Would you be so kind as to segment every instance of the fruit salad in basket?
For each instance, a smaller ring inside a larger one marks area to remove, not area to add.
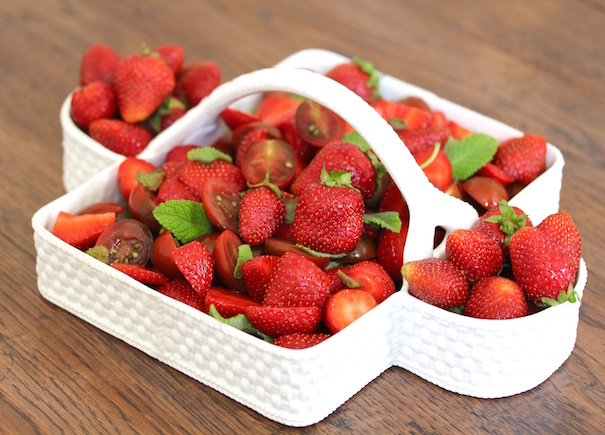
[[[118,177],[123,203],[96,203],[75,214],[60,212],[52,231],[60,239],[167,296],[198,309],[226,323],[279,346],[294,348],[311,347],[341,330],[394,294],[405,280],[410,294],[426,303],[467,316],[488,319],[508,319],[526,316],[552,305],[575,302],[578,298],[573,288],[581,256],[581,237],[568,212],[555,212],[534,226],[529,215],[507,202],[546,170],[547,139],[530,133],[500,141],[480,131],[471,131],[413,94],[395,102],[382,97],[376,89],[379,79],[370,63],[357,59],[334,66],[325,75],[355,92],[389,123],[429,180],[438,189],[472,205],[480,215],[472,228],[447,232],[437,227],[433,244],[443,255],[403,263],[410,215],[406,200],[379,158],[361,136],[340,116],[313,100],[285,92],[266,92],[253,112],[230,107],[220,112],[225,132],[211,147],[184,143],[171,150],[159,166],[130,154],[119,166]],[[130,129],[149,118],[175,89],[173,83],[151,107],[129,107],[126,84],[115,87],[121,120],[100,119],[78,123],[103,144],[120,143],[124,133],[107,126],[111,123]],[[98,93],[88,84],[74,101],[88,93],[103,98],[105,82],[97,81]],[[112,82],[120,84],[122,72],[116,69]],[[71,108],[76,121],[78,110]]]

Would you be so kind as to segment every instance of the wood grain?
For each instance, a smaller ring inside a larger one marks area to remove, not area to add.
[[[605,278],[604,274],[605,156],[605,49],[605,6],[596,0],[511,0],[506,2],[361,0],[209,1],[110,0],[103,2],[1,0],[0,5],[0,164],[1,168],[0,251],[0,433],[8,433],[426,433],[601,433],[605,427]],[[270,66],[293,52],[314,46],[370,59],[378,69],[525,131],[544,135],[563,152],[566,162],[560,207],[571,213],[584,238],[583,256],[590,271],[581,311],[576,348],[564,365],[544,383],[526,394],[495,400],[482,400],[449,393],[404,370],[391,367],[323,421],[309,428],[293,429],[274,422],[119,341],[42,299],[37,289],[31,217],[38,208],[63,194],[61,133],[58,108],[77,83],[81,54],[94,42],[106,43],[123,55],[137,51],[142,44],[176,43],[183,46],[188,60],[209,59],[220,65],[224,81],[255,69]]]

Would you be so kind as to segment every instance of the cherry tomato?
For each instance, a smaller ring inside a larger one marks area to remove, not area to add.
[[[294,252],[303,256],[313,262],[323,270],[330,262],[330,258],[324,257],[317,257],[298,247],[294,241],[285,239],[273,238],[268,238],[265,242],[264,246],[266,255],[271,255],[280,256],[287,252]]]
[[[261,129],[266,130],[268,138],[281,139],[281,134],[280,130],[276,127],[268,123],[260,121],[243,124],[233,131],[232,136],[231,142],[234,149],[237,149],[242,140],[246,135],[249,132],[256,129]]]
[[[257,184],[263,182],[269,169],[269,181],[277,186],[281,189],[288,187],[293,180],[296,170],[296,156],[292,147],[287,143],[281,140],[275,139],[270,139],[257,142],[251,145],[245,152],[241,167],[243,176],[252,184]]]
[[[130,194],[128,202],[129,209],[132,217],[133,218],[145,224],[150,229],[153,234],[158,234],[162,227],[153,215],[153,210],[158,206],[157,202],[156,195],[140,183],[136,183]]]
[[[238,247],[243,243],[236,234],[229,230],[225,230],[216,239],[212,255],[214,262],[215,273],[225,287],[240,293],[246,293],[243,279],[236,279],[233,275],[237,263],[238,253]]]
[[[462,190],[474,200],[480,206],[487,210],[498,205],[501,200],[505,200],[508,201],[509,197],[507,190],[501,183],[489,177],[479,176],[473,176],[461,184]]]
[[[404,105],[409,106],[415,107],[423,110],[429,113],[433,113],[432,110],[426,101],[419,97],[413,96],[409,96],[400,100],[399,103]]]
[[[172,252],[178,248],[170,230],[165,230],[158,235],[154,241],[151,249],[150,258],[153,268],[168,278],[183,278],[182,274],[176,265],[172,257]]]
[[[311,145],[320,148],[335,140],[340,140],[345,132],[346,128],[346,123],[342,118],[327,108],[312,100],[305,100],[298,108],[296,115],[296,123],[297,131],[301,138]]]
[[[376,257],[376,245],[368,235],[362,234],[361,238],[353,250],[347,252],[345,256],[337,259],[338,262],[347,264],[360,262],[373,259]]]
[[[115,263],[136,264],[145,265],[150,257],[151,248],[153,241],[153,235],[146,225],[134,219],[124,219],[107,228],[97,239],[96,246],[105,246],[109,251],[109,264]]]
[[[241,197],[237,189],[231,184],[223,180],[215,178],[211,178],[205,182],[202,191],[202,200],[207,216],[214,226],[222,230],[229,230],[236,234],[239,234],[239,227],[238,214],[241,201]]]
[[[112,202],[98,202],[89,205],[81,210],[78,214],[80,215],[91,214],[102,214],[108,212],[113,212],[117,216],[125,211],[125,207],[120,204]]]
[[[216,241],[216,240],[220,234],[220,232],[213,232],[202,236],[197,239],[198,240],[210,251],[211,255],[213,254],[214,248]]]

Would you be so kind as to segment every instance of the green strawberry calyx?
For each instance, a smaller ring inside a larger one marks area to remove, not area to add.
[[[577,301],[581,303],[580,295],[574,290],[573,282],[569,284],[567,291],[563,290],[559,293],[556,299],[551,298],[547,297],[542,297],[540,306],[550,307],[553,306],[560,305],[566,302],[573,303]]]
[[[223,323],[233,327],[247,333],[258,337],[268,342],[273,342],[273,337],[268,336],[252,326],[252,325],[244,314],[238,314],[232,317],[226,318],[221,315],[213,304],[209,308],[209,315],[213,318]]]
[[[378,88],[380,81],[380,75],[376,71],[372,62],[366,60],[356,56],[352,59],[355,64],[359,65],[359,66],[364,73],[368,74],[369,78],[366,84],[368,87],[373,89],[373,95],[377,98],[381,98]]]
[[[253,184],[248,181],[247,184],[248,188],[253,189],[253,188],[265,186],[271,189],[279,199],[285,200],[284,196],[280,188],[276,185],[270,182],[270,176],[271,166],[268,166],[267,172],[263,181],[257,184]]]
[[[510,206],[506,200],[501,200],[499,203],[499,207],[500,215],[493,215],[485,218],[485,222],[500,224],[501,231],[505,234],[504,244],[508,246],[512,235],[520,229],[526,226],[527,220],[527,215],[524,213],[518,216],[512,206]]]
[[[332,171],[328,173],[324,164],[322,169],[320,183],[325,186],[332,187],[345,187],[350,188],[358,192],[360,191],[352,185],[351,182],[352,172],[345,172],[341,170],[337,171]]]

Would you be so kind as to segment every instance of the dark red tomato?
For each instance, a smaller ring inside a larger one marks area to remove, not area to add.
[[[83,209],[78,213],[79,215],[92,214],[101,214],[109,212],[113,213],[117,216],[125,211],[125,207],[120,204],[112,202],[98,202],[89,205]]]
[[[115,263],[136,264],[145,265],[149,259],[154,236],[146,225],[134,219],[124,219],[107,228],[97,239],[96,246],[105,246],[109,251],[109,264]]]
[[[140,183],[136,183],[129,196],[128,205],[132,218],[133,218],[143,223],[151,230],[153,234],[158,234],[161,229],[161,224],[156,219],[153,214],[153,210],[158,206],[157,202],[156,195]]]
[[[172,257],[172,252],[177,249],[176,243],[170,231],[165,230],[157,236],[152,245],[150,256],[151,263],[154,269],[161,273],[168,278],[183,278],[182,274],[176,265]]]
[[[408,96],[399,101],[399,103],[404,105],[409,106],[415,107],[423,110],[429,113],[432,113],[432,110],[428,104],[422,98],[414,96]]]
[[[229,230],[236,234],[239,234],[239,227],[238,214],[241,201],[241,197],[237,189],[231,184],[223,180],[216,178],[211,178],[205,182],[202,191],[202,202],[207,215],[212,224],[216,227],[222,230]]]
[[[294,241],[285,239],[272,238],[268,238],[264,245],[266,254],[271,255],[280,256],[287,252],[293,252],[303,256],[313,262],[323,270],[330,262],[330,258],[322,257],[317,257],[298,247]]]
[[[297,162],[295,153],[292,147],[284,141],[276,139],[270,139],[257,142],[251,145],[245,152],[241,167],[243,177],[252,184],[257,184],[262,183],[269,170],[269,181],[277,186],[281,189],[287,188],[291,183],[295,175]]]
[[[248,132],[253,130],[258,129],[266,130],[268,138],[281,139],[281,134],[280,130],[276,127],[270,124],[261,121],[257,121],[244,124],[237,128],[233,131],[232,136],[231,142],[234,149],[237,149],[239,145]]]
[[[345,132],[346,128],[346,122],[339,116],[327,108],[312,100],[305,100],[298,108],[296,115],[296,125],[298,134],[303,140],[312,145],[320,148],[336,140],[340,140]]]
[[[238,253],[238,247],[243,244],[239,237],[231,231],[225,230],[216,239],[212,255],[214,262],[215,273],[224,286],[239,293],[246,293],[243,279],[236,279],[233,274],[237,263]]]
[[[477,176],[473,176],[461,184],[462,190],[475,201],[475,202],[486,210],[496,206],[502,200],[508,201],[509,197],[507,190],[501,183],[489,177]]]
[[[366,234],[362,234],[360,239],[355,248],[350,251],[343,257],[338,258],[337,261],[341,263],[351,264],[373,259],[376,257],[376,245],[372,239]]]

